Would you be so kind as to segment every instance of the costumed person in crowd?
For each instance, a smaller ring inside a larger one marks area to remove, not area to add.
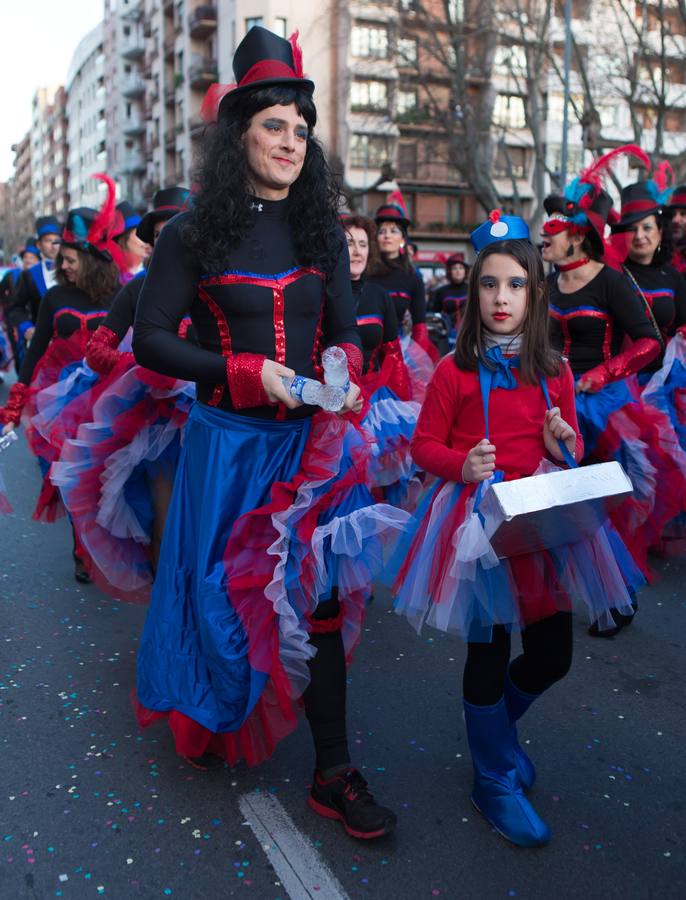
[[[541,260],[523,220],[495,212],[470,236],[477,255],[470,278],[469,293],[455,352],[439,363],[428,389],[411,446],[415,463],[440,479],[420,504],[414,523],[394,553],[399,569],[393,588],[396,612],[406,616],[419,631],[423,623],[461,635],[469,642],[463,681],[465,725],[474,768],[473,804],[499,833],[517,845],[536,848],[549,842],[550,830],[524,795],[536,778],[534,766],[518,742],[516,722],[541,695],[568,672],[572,657],[572,602],[584,604],[592,620],[602,616],[610,621],[609,610],[614,604],[631,610],[624,576],[604,528],[591,539],[499,559],[487,537],[478,511],[487,482],[509,480],[575,465],[584,453],[577,423],[573,377],[568,365],[549,343],[547,290]],[[523,653],[510,662],[512,630],[521,630]],[[625,549],[621,561],[638,581],[642,579]]]
[[[55,216],[43,216],[36,219],[36,229],[37,239],[35,244],[40,254],[38,261],[19,275],[11,300],[7,304],[7,325],[12,330],[15,343],[15,364],[20,367],[26,349],[32,338],[36,325],[40,301],[47,291],[56,284],[56,268],[55,261],[60,249],[61,227]]]
[[[671,234],[674,250],[672,264],[680,273],[686,273],[686,183],[675,187],[667,204],[665,210],[670,219],[671,227]]]
[[[356,306],[357,327],[362,345],[363,356],[362,391],[369,408],[362,423],[373,435],[376,447],[374,461],[370,471],[372,487],[379,489],[387,501],[397,505],[403,505],[409,482],[415,470],[409,451],[409,442],[415,427],[419,408],[411,399],[411,383],[400,345],[395,305],[382,286],[366,280],[366,272],[375,268],[379,253],[374,222],[365,216],[351,215],[343,218],[350,259],[350,273],[353,296]]]
[[[437,288],[432,295],[429,306],[431,311],[439,313],[444,317],[449,329],[449,344],[454,348],[462,310],[467,299],[469,266],[465,259],[464,253],[457,252],[449,255],[445,262],[447,283]]]
[[[144,263],[150,253],[150,247],[140,239],[137,233],[137,229],[141,221],[141,217],[129,201],[121,201],[117,206],[117,223],[115,229],[114,237],[125,256],[127,267],[122,273],[121,279],[124,284],[144,271]]]
[[[358,638],[380,540],[391,525],[401,527],[408,515],[386,504],[374,504],[364,479],[368,444],[348,420],[300,403],[286,386],[294,376],[320,377],[322,349],[336,345],[347,357],[351,382],[343,409],[358,412],[362,356],[355,323],[347,249],[338,214],[338,190],[312,131],[316,121],[312,82],[305,78],[296,34],[288,41],[255,26],[238,45],[233,62],[236,85],[211,87],[202,108],[210,127],[192,208],[165,227],[157,243],[138,304],[132,347],[139,364],[173,377],[196,381],[197,398],[187,423],[148,614],[138,653],[137,693],[140,723],[167,717],[179,753],[192,760],[209,753],[255,765],[272,753],[278,740],[295,728],[294,701],[302,696],[316,751],[316,767],[308,803],[320,815],[341,821],[349,835],[373,839],[393,829],[397,817],[375,801],[359,771],[350,764],[346,724],[346,660]],[[199,346],[177,337],[184,315],[190,314]]]
[[[563,194],[547,196],[543,204],[550,217],[541,230],[543,260],[556,265],[558,271],[549,276],[551,331],[554,344],[568,360],[576,380],[577,413],[584,440],[586,461],[618,460],[633,482],[634,494],[613,513],[612,520],[645,575],[649,575],[647,554],[669,520],[681,510],[682,477],[678,465],[662,447],[659,438],[659,418],[641,405],[636,375],[660,355],[661,337],[647,313],[646,304],[625,275],[606,263],[610,260],[619,268],[619,261],[611,246],[605,244],[604,233],[613,202],[601,185],[611,163],[620,154],[631,153],[647,166],[649,161],[640,149],[629,145],[602,156],[570,183]],[[594,624],[588,633],[609,638],[633,620],[614,612],[615,626],[601,630]]]
[[[381,255],[381,260],[374,271],[370,271],[368,279],[381,285],[389,294],[395,304],[399,327],[403,328],[405,319],[408,313],[412,323],[411,340],[403,343],[404,351],[414,382],[418,382],[417,388],[413,385],[413,399],[420,400],[433,368],[439,357],[438,351],[430,339],[426,324],[426,301],[424,283],[410,263],[406,249],[408,230],[411,224],[400,192],[394,192],[389,197],[388,202],[377,209],[375,219]]]
[[[40,303],[35,331],[21,366],[17,382],[11,388],[6,406],[0,412],[4,433],[19,425],[23,412],[28,426],[27,439],[41,466],[43,484],[33,517],[51,522],[62,512],[59,497],[49,478],[50,465],[58,458],[63,440],[73,435],[83,414],[82,398],[65,393],[50,417],[57,435],[51,434],[49,422],[39,431],[33,422],[39,417],[35,401],[42,391],[62,381],[81,363],[89,336],[105,316],[119,285],[119,269],[113,261],[112,249],[116,250],[109,229],[114,225],[114,183],[105,178],[108,184],[108,197],[99,213],[91,208],[77,208],[69,212],[56,263],[58,283],[47,292]],[[87,584],[89,579],[75,535],[74,557],[76,579]],[[79,413],[69,410],[71,400],[79,406]]]
[[[686,385],[686,356],[682,339],[686,334],[686,280],[669,261],[674,258],[668,203],[671,190],[668,184],[669,164],[662,163],[649,180],[627,185],[622,189],[620,220],[613,225],[613,234],[626,240],[627,256],[624,269],[646,306],[646,311],[662,338],[663,353],[638,373],[643,402],[662,414],[659,430],[660,441],[671,458],[678,463],[686,478],[686,430],[683,418],[681,397]],[[681,513],[666,525],[653,549],[664,555],[681,555],[686,545],[686,506]],[[673,485],[658,485],[658,491],[676,491]],[[677,333],[681,338],[672,345],[672,340]]]
[[[82,547],[86,550],[89,573],[97,585],[107,593],[130,600],[148,601],[157,560],[180,447],[181,436],[194,393],[191,385],[158,374],[136,365],[128,343],[145,274],[144,270],[121,287],[107,315],[88,342],[85,357],[87,365],[105,381],[88,420],[81,423],[75,438],[64,441],[59,459],[51,467],[51,482],[58,487]],[[179,186],[158,190],[153,199],[153,209],[146,213],[137,228],[139,239],[152,247],[165,224],[186,207],[190,191]],[[180,332],[184,337],[190,320],[184,320]]]
[[[21,267],[12,268],[8,271],[0,284],[0,342],[5,342],[1,332],[3,323],[8,342],[4,344],[5,350],[0,349],[0,368],[8,368],[13,357],[17,374],[20,366],[19,357],[24,349],[22,341],[19,351],[17,351],[17,342],[19,335],[17,329],[9,325],[8,307],[11,305],[21,273],[37,265],[40,261],[40,254],[35,237],[30,236],[18,254],[21,261]],[[11,355],[8,351],[7,347],[11,348]]]

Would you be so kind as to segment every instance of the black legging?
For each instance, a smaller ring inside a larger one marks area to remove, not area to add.
[[[502,626],[494,626],[491,643],[468,643],[468,651],[463,678],[463,698],[471,704],[484,706],[496,704],[503,695],[505,677],[509,665],[511,680],[521,691],[532,694],[540,694],[568,673],[572,660],[573,640],[571,613],[561,612],[529,626],[522,632],[523,653],[510,663],[511,640],[509,632]]]
[[[309,641],[317,650],[316,656],[309,662],[310,683],[304,694],[305,710],[312,734],[316,753],[316,767],[319,772],[348,764],[350,760],[347,739],[346,716],[346,668],[345,655],[340,628],[334,631],[321,633],[311,633]],[[313,620],[331,620],[339,614],[339,601],[335,598],[320,603],[312,616]]]

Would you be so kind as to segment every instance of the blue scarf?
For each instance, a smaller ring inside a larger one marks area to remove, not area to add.
[[[509,356],[505,356],[500,345],[495,345],[486,351],[485,358],[493,369],[491,384],[491,389],[500,388],[507,390],[513,390],[517,388],[518,383],[511,368],[518,368],[520,364],[520,355]]]

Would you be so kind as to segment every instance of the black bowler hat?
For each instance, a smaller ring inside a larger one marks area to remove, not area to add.
[[[304,76],[301,48],[298,43],[298,31],[287,40],[260,26],[253,26],[236,49],[233,60],[233,70],[236,81],[231,85],[212,84],[208,90],[202,105],[201,114],[205,121],[216,121],[219,114],[226,111],[235,98],[256,89],[277,85],[289,86],[303,90],[311,95],[315,84]]]
[[[669,202],[666,207],[666,212],[672,212],[677,209],[686,209],[686,183],[675,187]]]
[[[153,197],[153,209],[146,213],[141,220],[137,228],[137,236],[146,243],[154,244],[154,227],[156,222],[170,219],[186,207],[190,193],[188,189],[177,186],[158,190]]]
[[[61,232],[61,226],[56,217],[52,216],[44,216],[36,219],[36,234],[39,239],[48,234],[55,234],[59,235]]]
[[[116,238],[128,231],[132,229],[137,228],[141,221],[141,217],[131,203],[127,201],[122,201],[116,206],[117,216],[114,231],[112,236]]]

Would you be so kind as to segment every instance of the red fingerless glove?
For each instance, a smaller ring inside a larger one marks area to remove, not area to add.
[[[661,349],[660,344],[655,338],[642,338],[632,344],[630,348],[587,372],[580,379],[585,388],[591,392],[597,392],[609,384],[627,377],[640,371],[657,357]]]
[[[430,339],[427,327],[425,323],[413,324],[411,335],[413,339],[429,356],[435,366],[440,360],[440,355],[437,349]]]
[[[394,392],[400,400],[407,401],[411,399],[411,384],[406,364],[403,357],[399,337],[382,345],[380,349],[382,358],[380,377],[378,381],[379,385],[384,385]]]
[[[681,326],[676,330],[676,334],[682,336],[680,337],[686,338],[686,324]]]
[[[228,357],[226,362],[227,382],[234,409],[242,409],[267,405],[272,405],[263,387],[261,375],[266,356],[257,354],[239,353]]]
[[[105,326],[100,325],[88,341],[85,357],[88,366],[94,371],[102,375],[108,374],[123,357],[130,356],[132,365],[134,361],[133,354],[126,354],[118,350],[120,340],[117,334]]]
[[[17,382],[11,386],[9,393],[7,402],[4,408],[0,408],[0,422],[2,425],[11,424],[18,426],[20,423],[22,411],[28,398],[29,391],[29,387],[21,382]]]
[[[338,345],[345,352],[347,360],[349,377],[351,382],[359,386],[361,385],[363,366],[363,356],[361,350],[355,345],[348,343],[342,343]]]

